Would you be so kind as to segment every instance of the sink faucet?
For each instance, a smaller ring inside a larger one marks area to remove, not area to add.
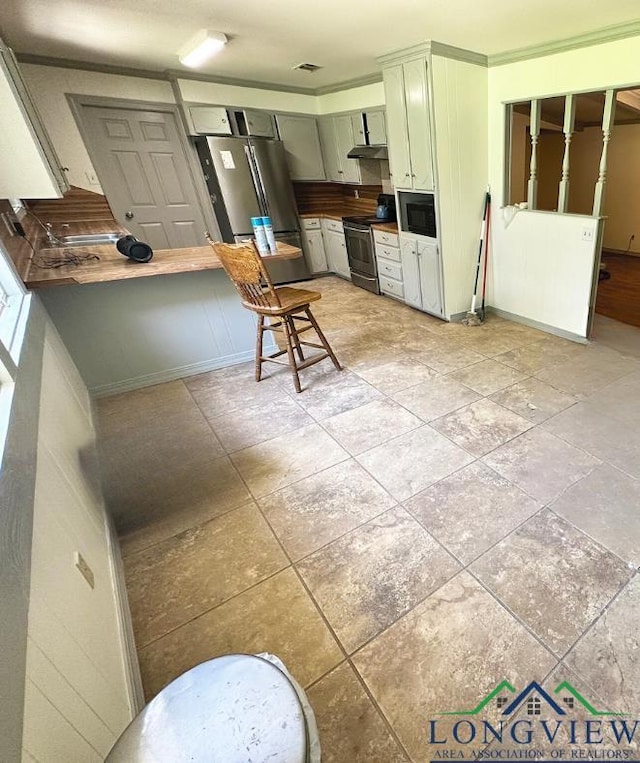
[[[54,246],[59,246],[60,243],[52,231],[52,225],[50,222],[45,224],[45,229],[48,243]]]
[[[28,212],[31,216],[45,232],[47,241],[50,246],[55,247],[59,247],[61,244],[57,237],[53,234],[52,229],[52,223],[48,222],[46,224],[41,220],[39,216],[35,214],[32,210]]]

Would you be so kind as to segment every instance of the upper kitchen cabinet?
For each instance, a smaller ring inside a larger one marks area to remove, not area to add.
[[[240,135],[273,138],[275,137],[275,129],[273,116],[270,112],[248,109],[242,110],[234,110],[235,119],[238,126],[238,131]]]
[[[64,173],[48,135],[29,94],[11,50],[0,41],[0,135],[1,148],[0,155],[0,198],[59,198],[69,187]]]
[[[364,113],[364,118],[366,122],[367,141],[369,145],[386,145],[387,141],[385,118],[384,110],[378,111],[369,111]]]
[[[423,191],[433,190],[434,182],[427,58],[421,57],[382,68],[385,91],[389,158],[393,184],[396,188]]]
[[[385,90],[388,146],[392,182],[399,192],[433,192],[438,220],[437,236],[427,243],[407,239],[408,229],[401,232],[405,300],[433,314],[451,318],[464,313],[467,308],[469,282],[473,283],[474,265],[474,241],[477,252],[477,232],[488,180],[487,131],[487,56],[430,41],[409,49],[394,52],[377,59],[382,67]]]
[[[232,134],[231,122],[226,108],[217,106],[191,106],[187,105],[184,109],[184,113],[189,133],[193,135],[205,134],[218,135],[228,135]]]
[[[367,137],[364,118],[364,113],[358,113],[351,116],[352,126],[354,141],[353,145],[358,146],[362,146],[367,145]]]
[[[354,114],[330,115],[319,118],[319,126],[322,151],[327,179],[335,182],[355,184],[379,184],[381,176],[380,162],[372,160],[349,159],[346,154],[357,145],[354,127]]]
[[[334,118],[334,123],[336,134],[336,142],[339,160],[341,168],[339,171],[343,183],[362,183],[358,161],[353,159],[348,159],[347,155],[356,143],[353,128],[353,123],[350,116],[338,116]]]
[[[320,142],[317,120],[312,116],[289,114],[276,114],[275,118],[279,136],[284,145],[291,179],[306,181],[326,179]]]
[[[386,131],[385,127],[384,110],[361,112],[352,115],[351,117],[355,146],[361,146],[370,145],[374,146],[381,145],[386,145]]]

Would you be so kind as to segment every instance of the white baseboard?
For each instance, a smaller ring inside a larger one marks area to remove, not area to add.
[[[255,350],[251,349],[247,351],[169,369],[120,381],[88,388],[94,397],[105,397],[187,377],[251,361],[255,358]],[[271,345],[265,345],[264,349],[266,353],[279,349],[275,343]]]
[[[578,343],[588,344],[589,340],[585,337],[578,334],[531,319],[506,311],[494,307],[488,306],[486,310],[508,320],[522,324]]]

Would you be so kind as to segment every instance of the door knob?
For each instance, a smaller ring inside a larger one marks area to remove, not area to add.
[[[128,219],[133,219],[134,215],[135,214],[131,211],[127,211],[124,216]]]

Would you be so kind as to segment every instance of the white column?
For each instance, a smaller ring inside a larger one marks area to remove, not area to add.
[[[565,145],[562,166],[562,173],[559,187],[558,206],[557,211],[564,214],[567,210],[569,194],[570,176],[570,146],[575,124],[575,94],[569,94],[565,98],[564,120],[563,129]]]
[[[606,90],[602,127],[603,135],[603,145],[599,169],[599,173],[595,188],[593,208],[593,216],[600,217],[602,216],[604,205],[604,196],[607,173],[607,160],[608,146],[615,117],[616,95],[614,90]]]
[[[537,205],[537,149],[540,132],[540,123],[541,101],[537,99],[531,100],[530,113],[530,127],[531,149],[530,174],[528,185],[527,203],[530,210],[535,209]]]

